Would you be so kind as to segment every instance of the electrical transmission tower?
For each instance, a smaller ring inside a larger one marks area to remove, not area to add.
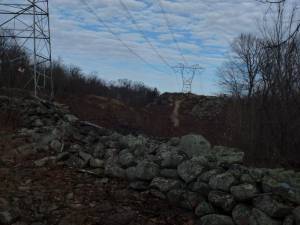
[[[182,92],[185,93],[191,93],[192,89],[192,84],[195,77],[197,75],[201,73],[203,69],[203,67],[200,67],[198,64],[190,66],[187,66],[181,63],[181,64],[178,65],[174,67],[174,71],[180,74],[182,79]]]
[[[14,40],[16,45],[26,50],[27,55],[29,56],[30,69],[31,78],[24,84],[24,88],[32,87],[34,91],[34,95],[37,97],[40,92],[46,93],[53,96],[52,64],[51,53],[50,25],[49,20],[49,9],[48,0],[1,0],[0,5],[0,37]],[[12,59],[11,61],[19,60],[17,59]],[[21,67],[19,71],[23,71]]]

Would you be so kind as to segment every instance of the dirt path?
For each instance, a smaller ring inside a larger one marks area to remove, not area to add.
[[[173,124],[174,127],[179,127],[180,123],[179,115],[179,111],[181,104],[182,100],[176,100],[175,102],[173,111],[171,115],[171,120]]]

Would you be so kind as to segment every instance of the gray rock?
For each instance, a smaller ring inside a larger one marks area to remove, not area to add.
[[[190,183],[189,188],[191,191],[196,192],[202,195],[203,196],[207,196],[211,190],[211,189],[208,184],[203,182],[198,181]]]
[[[149,187],[149,183],[144,181],[133,181],[135,182],[131,182],[129,185],[130,188],[135,190],[142,191],[147,190]]]
[[[283,221],[282,225],[294,225],[295,223],[293,215],[290,215],[286,217],[285,218]]]
[[[300,206],[298,207],[293,210],[293,214],[296,224],[296,225],[300,225]]]
[[[162,169],[160,172],[160,176],[168,178],[177,179],[179,178],[178,174],[176,169]]]
[[[184,161],[185,157],[185,156],[178,153],[175,149],[171,149],[166,146],[163,145],[162,147],[161,145],[156,155],[156,160],[161,167],[166,168],[171,168],[176,169],[178,165]]]
[[[207,182],[208,183],[211,177],[215,175],[221,174],[225,172],[223,168],[216,168],[211,170],[210,170],[203,173],[198,177],[198,180],[205,182]]]
[[[231,165],[230,165],[228,170],[226,171],[228,172],[232,174],[232,175],[238,179],[240,179],[242,175],[248,173],[248,171],[247,167],[244,166],[239,164],[233,164]]]
[[[256,183],[254,179],[248,174],[242,174],[241,178],[240,176],[240,181],[243,183],[251,184],[255,184]]]
[[[50,146],[53,150],[58,151],[60,150],[62,145],[60,141],[58,140],[53,140],[52,142],[51,140]]]
[[[263,212],[260,210],[255,208],[251,210],[253,211],[252,212],[250,218],[250,225],[281,225],[281,222],[273,219]]]
[[[58,162],[68,160],[70,156],[70,153],[68,152],[61,152],[63,153],[59,153],[56,157],[56,161]]]
[[[95,158],[103,159],[104,157],[105,152],[104,149],[105,149],[104,145],[100,142],[95,146],[94,150],[93,155]]]
[[[177,169],[178,175],[187,183],[188,183],[196,179],[202,172],[204,168],[202,167],[198,161],[191,159],[193,160],[188,160],[179,165]]]
[[[36,119],[33,123],[32,125],[35,127],[40,127],[44,126],[44,122],[43,124],[42,120],[38,119]]]
[[[270,216],[270,217],[277,218],[283,218],[288,215],[292,212],[292,207],[291,207],[279,202],[270,196],[268,195],[264,195],[259,197],[258,197],[253,200],[253,205],[258,209],[259,209]]]
[[[214,214],[210,214],[210,215],[203,216],[199,221],[197,221],[196,225],[234,225],[234,224],[231,217],[223,215]]]
[[[135,159],[132,153],[131,153],[126,149],[124,150],[122,150],[119,154],[119,162],[123,167],[127,168],[131,166],[133,166],[137,163],[135,163]]]
[[[56,158],[57,157],[44,157],[44,158],[34,161],[34,165],[38,167],[43,167],[50,163],[51,163],[55,162]]]
[[[209,181],[209,185],[212,189],[217,190],[225,191],[229,192],[230,188],[234,185],[237,184],[237,181],[235,177],[230,173],[226,172],[226,173],[215,175],[211,177]]]
[[[209,152],[211,147],[210,143],[203,137],[204,136],[191,134],[189,135],[183,136],[180,141],[179,148],[180,146],[181,151],[182,151],[190,158],[191,158],[203,155],[209,154]]]
[[[146,143],[146,139],[144,137],[140,136],[137,137],[130,135],[126,136],[121,137],[119,141],[122,147],[127,148],[134,150],[137,147],[145,144]]]
[[[225,147],[223,146],[215,146],[213,149],[214,153],[215,152],[218,164],[218,165],[223,166],[225,166],[235,164],[242,164],[244,159],[244,152],[238,151],[237,149]]]
[[[90,160],[92,157],[91,155],[85,152],[81,151],[79,151],[79,156],[82,161],[82,163],[81,167],[84,167],[88,165]]]
[[[138,179],[145,180],[151,180],[157,176],[158,176],[159,172],[159,166],[156,164],[152,162],[147,161],[143,161],[139,163],[138,164],[136,168],[136,176]]]
[[[162,192],[167,192],[172,189],[177,189],[181,187],[181,182],[177,180],[163,178],[161,177],[157,177],[153,179],[149,187],[156,188]]]
[[[63,116],[65,117],[64,118],[69,122],[73,123],[78,121],[78,118],[75,116],[71,114],[67,114]]]
[[[255,168],[251,168],[250,170],[249,168],[249,174],[254,181],[257,182],[261,182],[262,178],[264,177],[265,171],[264,169]]]
[[[215,211],[211,204],[204,200],[202,201],[201,201],[198,205],[195,210],[195,214],[196,216],[201,217],[209,214],[213,214]]]
[[[130,167],[126,169],[126,175],[129,181],[132,181],[137,179],[136,168],[137,167]]]
[[[213,204],[215,206],[223,209],[224,211],[229,212],[232,210],[236,203],[233,196],[230,194],[224,192],[216,191],[211,191],[208,196],[208,198],[209,202]]]
[[[179,145],[180,143],[180,138],[176,137],[172,137],[174,138],[171,138],[169,142],[170,142],[170,145],[175,146]]]
[[[231,193],[237,201],[243,201],[248,200],[256,196],[257,193],[258,195],[258,190],[256,186],[252,184],[240,184],[242,185],[232,186],[230,190]]]
[[[105,163],[103,162],[105,161],[95,158],[91,158],[89,163],[90,167],[95,168],[104,168]]]
[[[243,204],[239,204],[235,206],[232,212],[232,216],[233,220],[234,221],[236,225],[249,225],[250,223],[250,218],[252,211],[250,207],[246,205]]]
[[[110,164],[106,164],[105,167],[105,175],[118,178],[125,178],[126,176],[126,172],[123,168],[116,166],[118,165]]]

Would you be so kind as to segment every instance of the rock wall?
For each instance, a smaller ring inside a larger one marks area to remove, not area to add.
[[[66,107],[59,104],[40,101],[33,98],[21,99],[9,99],[0,95],[0,110],[19,110],[23,127],[14,135],[26,137],[30,140],[27,145],[18,147],[19,154],[28,154],[28,152],[46,152],[51,155],[34,162],[37,167],[53,163],[64,165],[97,176],[108,176],[128,180],[129,187],[138,191],[149,191],[153,196],[164,199],[177,206],[193,211],[198,220],[197,224],[202,225],[289,225],[300,225],[300,174],[296,172],[282,169],[250,168],[243,165],[244,153],[236,149],[220,146],[213,146],[201,135],[187,135],[180,138],[175,137],[167,140],[158,140],[142,136],[122,135],[113,131],[86,122],[80,121],[68,111]]]

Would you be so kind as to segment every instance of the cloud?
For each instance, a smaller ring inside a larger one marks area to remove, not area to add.
[[[144,82],[149,85],[155,86],[164,91],[177,91],[181,89],[178,77],[161,60],[138,31],[128,15],[117,0],[86,0],[93,9],[111,30],[109,32],[96,17],[88,12],[80,0],[54,0],[50,2],[53,46],[54,58],[62,57],[66,63],[75,64],[83,68],[85,72],[99,71],[99,76],[105,79],[129,78]],[[214,83],[215,70],[226,60],[226,54],[229,50],[230,42],[242,32],[258,33],[257,21],[262,19],[268,6],[253,0],[160,0],[171,25],[168,29],[167,22],[157,1],[147,0],[123,0],[124,4],[128,7],[135,20],[154,46],[170,65],[175,65],[183,61],[171,34],[173,32],[178,44],[189,63],[197,63],[207,68],[201,77],[196,79],[194,92],[209,94],[218,92],[217,88]],[[142,57],[154,67],[165,72],[158,72],[142,62],[125,47],[123,43]],[[122,43],[117,39],[122,39]]]

